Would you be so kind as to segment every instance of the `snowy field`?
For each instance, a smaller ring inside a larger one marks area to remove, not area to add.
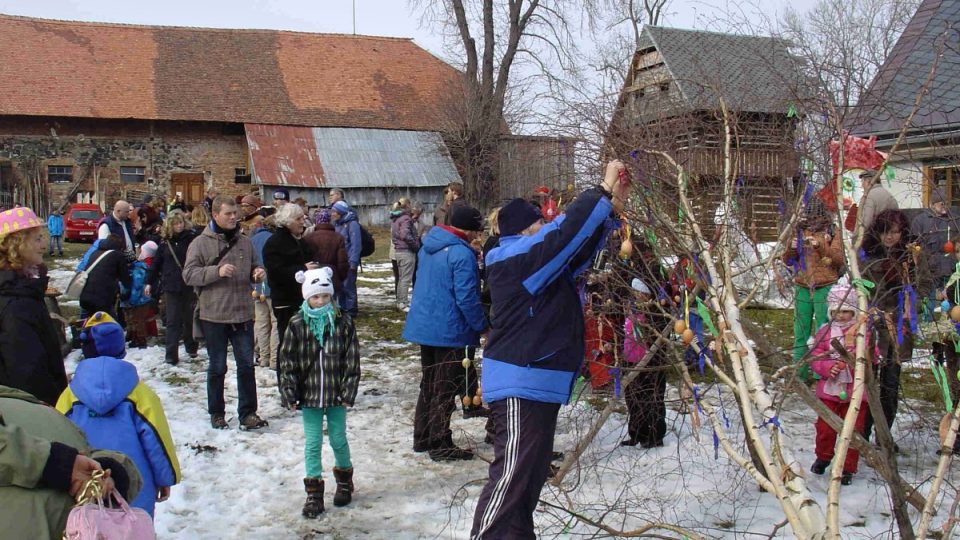
[[[361,319],[359,323],[363,373],[356,405],[347,416],[356,487],[353,504],[339,509],[332,505],[332,452],[324,446],[327,511],[317,520],[302,519],[303,487],[302,425],[298,414],[281,409],[273,370],[257,368],[260,413],[271,425],[257,432],[239,432],[235,410],[237,397],[232,359],[226,387],[228,430],[211,430],[206,409],[205,376],[206,354],[191,362],[182,351],[180,366],[165,365],[161,346],[129,351],[128,358],[163,401],[183,470],[183,483],[173,488],[171,500],[157,505],[156,528],[161,539],[304,538],[466,539],[493,447],[483,442],[483,419],[463,420],[458,409],[453,420],[454,440],[477,450],[478,460],[436,464],[425,454],[412,453],[412,418],[419,384],[419,365],[416,347],[380,336],[395,335],[403,319],[393,306],[389,264],[368,265],[359,280]],[[665,447],[648,450],[617,445],[625,436],[625,416],[615,413],[574,470],[565,478],[563,490],[547,485],[542,494],[543,505],[535,517],[540,537],[566,539],[610,537],[557,508],[571,504],[582,514],[616,529],[630,530],[654,521],[684,526],[705,538],[790,537],[786,527],[773,534],[782,513],[772,496],[761,492],[722,452],[717,457],[708,425],[693,434],[689,415],[679,414],[676,387],[668,389],[668,434]],[[894,537],[896,529],[889,512],[888,494],[878,476],[862,463],[853,485],[843,487],[841,515],[845,538]],[[918,410],[903,408],[893,432],[914,434],[899,439],[901,473],[924,492],[936,464],[936,433],[929,413],[922,422]],[[814,417],[801,403],[788,400],[782,418],[795,453],[805,471],[813,460]],[[555,449],[568,452],[598,413],[590,395],[562,409]],[[704,397],[725,411],[735,433],[737,417],[733,397],[712,387],[702,389]],[[809,475],[813,496],[825,506],[827,478]],[[55,272],[55,282],[63,291],[70,272]],[[953,499],[949,499],[933,523],[942,524]],[[67,365],[71,372],[80,351],[74,351]],[[954,487],[960,479],[955,472],[950,481]],[[681,536],[661,530],[669,538]]]

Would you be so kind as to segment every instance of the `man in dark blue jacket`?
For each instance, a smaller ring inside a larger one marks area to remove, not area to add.
[[[425,237],[418,255],[417,278],[403,335],[404,339],[421,345],[422,380],[415,413],[414,436],[414,451],[427,451],[433,461],[470,460],[474,454],[453,444],[449,418],[456,407],[455,401],[464,371],[463,359],[470,356],[469,350],[479,344],[479,335],[488,328],[479,293],[479,270],[477,254],[470,244],[483,229],[483,218],[479,211],[466,205],[454,207],[448,225],[434,226]]]
[[[629,183],[619,179],[624,164],[616,160],[608,164],[602,184],[581,194],[566,209],[565,214],[544,226],[536,208],[521,199],[515,199],[499,210],[500,244],[486,256],[486,271],[491,293],[493,319],[490,339],[484,351],[482,380],[483,398],[490,404],[496,432],[494,439],[495,457],[476,509],[471,537],[475,539],[512,538],[535,538],[533,514],[549,469],[559,405],[567,402],[584,357],[584,320],[574,278],[591,263],[595,253],[603,244],[629,192]]]

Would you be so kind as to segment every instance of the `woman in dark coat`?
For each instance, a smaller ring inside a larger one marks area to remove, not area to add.
[[[185,260],[188,247],[196,235],[183,216],[179,214],[172,214],[165,220],[162,230],[162,241],[156,253],[153,266],[149,269],[146,280],[145,295],[152,296],[163,294],[165,315],[166,335],[166,345],[165,360],[168,364],[175,365],[179,362],[178,349],[182,337],[188,355],[192,358],[197,358],[198,345],[193,335],[193,312],[196,302],[196,296],[193,288],[185,285],[182,276],[182,267]]]
[[[888,426],[892,426],[897,412],[901,362],[911,360],[913,353],[913,340],[912,323],[916,323],[920,304],[929,293],[932,283],[924,253],[914,245],[906,215],[898,210],[887,210],[877,215],[866,235],[863,245],[863,251],[866,257],[862,264],[862,276],[874,284],[869,302],[881,313],[876,319],[876,333],[882,358],[877,379],[880,387],[880,401]],[[868,415],[864,433],[868,438],[875,419]]]
[[[334,273],[333,279],[335,287],[339,290],[349,269],[346,247],[344,239],[336,230],[332,223],[329,209],[319,209],[315,215],[316,223],[313,231],[303,237],[303,245],[308,261],[316,262],[319,267],[328,266],[333,269]]]
[[[310,263],[300,237],[305,229],[305,221],[302,209],[296,204],[285,204],[275,215],[277,230],[266,243],[263,250],[263,264],[266,269],[268,284],[270,288],[274,313],[276,317],[280,348],[283,344],[283,337],[290,320],[299,309],[303,301],[300,284],[296,279],[297,272],[319,267],[315,264]]]
[[[117,302],[121,292],[119,286],[123,285],[128,295],[131,284],[131,273],[124,252],[124,241],[117,236],[111,235],[101,241],[98,250],[91,255],[87,268],[88,277],[80,296],[81,317],[86,317],[98,311],[106,312],[116,319],[117,315]]]
[[[0,384],[28,392],[52,406],[68,384],[56,330],[43,299],[48,281],[42,265],[45,242],[44,224],[30,209],[22,207],[0,213],[0,231],[16,230],[12,233],[0,234]]]

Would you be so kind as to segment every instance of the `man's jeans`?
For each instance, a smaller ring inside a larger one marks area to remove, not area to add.
[[[51,235],[49,238],[49,248],[48,250],[49,254],[53,254],[55,245],[59,255],[63,255],[63,250],[61,241],[63,236],[57,235]]]
[[[224,384],[227,371],[227,345],[229,341],[233,348],[237,371],[237,385],[239,398],[238,409],[238,416],[240,420],[257,411],[257,394],[255,372],[253,361],[253,321],[241,323],[227,324],[201,320],[209,358],[207,377],[208,412],[212,415],[225,413],[224,392]]]

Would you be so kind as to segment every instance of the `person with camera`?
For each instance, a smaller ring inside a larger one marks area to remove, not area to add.
[[[482,376],[483,399],[490,404],[495,431],[493,461],[474,516],[471,538],[534,537],[533,513],[549,471],[559,406],[568,401],[584,355],[584,323],[575,278],[592,263],[595,252],[603,246],[607,235],[616,225],[616,218],[629,196],[630,184],[624,164],[617,160],[607,163],[604,179],[597,187],[584,191],[552,223],[544,225],[538,209],[522,199],[515,199],[499,210],[500,244],[485,257],[494,316],[490,336],[484,352]]]
[[[843,244],[840,235],[834,233],[831,221],[826,215],[805,216],[798,225],[799,233],[792,245],[788,247],[782,257],[784,263],[794,271],[795,296],[794,294],[794,338],[793,357],[794,363],[801,364],[797,371],[798,378],[806,384],[812,383],[810,362],[803,361],[809,350],[808,343],[809,339],[820,327],[829,322],[827,297],[832,287],[838,280],[844,263]]]

